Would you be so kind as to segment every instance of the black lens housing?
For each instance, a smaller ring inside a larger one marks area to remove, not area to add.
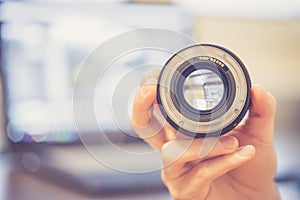
[[[161,111],[168,123],[181,133],[194,137],[217,136],[225,133],[233,129],[242,119],[245,115],[250,105],[250,92],[251,84],[250,77],[244,65],[238,57],[230,51],[222,47],[211,44],[197,44],[186,48],[178,52],[167,61],[162,70],[158,79],[157,94],[157,101]],[[224,86],[224,93],[218,105],[211,109],[207,110],[199,110],[194,108],[185,100],[182,87],[186,78],[193,72],[202,69],[210,70],[218,75],[222,81]]]

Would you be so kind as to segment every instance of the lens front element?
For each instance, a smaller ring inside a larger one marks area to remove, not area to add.
[[[200,69],[191,73],[186,79],[183,86],[183,91],[184,97],[188,104],[195,109],[204,111],[207,110],[211,110],[217,106],[220,102],[224,94],[224,85],[222,80],[215,72],[205,69]]]

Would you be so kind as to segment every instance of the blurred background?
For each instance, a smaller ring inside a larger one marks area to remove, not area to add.
[[[160,181],[159,171],[143,176],[125,175],[99,165],[84,148],[80,141],[73,122],[72,103],[73,86],[80,66],[92,51],[103,42],[120,33],[138,28],[150,27],[167,29],[184,34],[198,42],[219,44],[235,52],[241,59],[249,70],[253,83],[263,85],[278,101],[275,130],[275,142],[278,155],[278,175],[276,179],[283,199],[293,200],[300,199],[300,161],[299,156],[300,120],[300,2],[296,0],[265,0],[239,1],[235,0],[221,1],[188,0],[184,1],[171,0],[40,0],[18,0],[13,1],[0,1],[1,63],[0,70],[1,88],[0,143],[0,199],[151,199],[171,199]],[[136,148],[146,148],[142,141],[124,134],[111,120],[111,113],[107,111],[102,113],[103,117],[108,119],[105,124],[107,137],[119,144]],[[125,68],[140,65],[151,60],[151,55],[144,53],[118,63]],[[130,165],[144,165],[140,163],[126,163]],[[89,130],[90,135],[94,135],[93,130]],[[114,88],[111,84],[106,88]],[[119,72],[115,70],[116,78]],[[123,158],[118,158],[125,162]]]

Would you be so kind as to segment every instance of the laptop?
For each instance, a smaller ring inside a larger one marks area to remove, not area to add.
[[[6,123],[6,136],[9,142],[9,150],[15,154],[13,161],[20,170],[24,170],[31,174],[84,193],[95,194],[111,194],[163,191],[167,191],[160,178],[161,165],[159,152],[153,149],[136,135],[129,127],[130,113],[130,106],[140,78],[147,71],[153,68],[154,64],[148,65],[143,64],[156,60],[159,68],[170,57],[170,53],[165,53],[148,50],[134,53],[116,61],[114,66],[99,83],[96,105],[92,105],[86,98],[86,93],[90,87],[90,81],[94,74],[87,74],[81,80],[77,80],[82,66],[88,63],[88,57],[98,45],[112,36],[129,30],[129,26],[124,26],[124,23],[117,23],[109,17],[98,16],[98,10],[94,7],[81,9],[80,5],[75,4],[72,8],[55,4],[7,2],[2,4],[1,27],[1,46],[2,50],[1,67],[1,83],[3,87]],[[168,13],[177,19],[175,30],[182,22],[181,15],[170,8],[162,6],[162,13]],[[96,121],[90,121],[84,110],[91,106],[95,106]],[[112,10],[117,13],[126,11],[128,5],[113,5]],[[153,13],[141,6],[144,16]],[[79,114],[73,112],[76,106],[81,109]],[[45,15],[45,10],[54,10],[49,15]],[[111,101],[115,101],[114,111],[111,108]],[[106,5],[101,9],[105,11],[110,6]],[[126,110],[122,106],[125,99]],[[78,97],[74,99],[74,90]],[[131,14],[130,19],[137,19]],[[125,118],[117,118],[125,114]],[[173,44],[177,44],[174,37]]]

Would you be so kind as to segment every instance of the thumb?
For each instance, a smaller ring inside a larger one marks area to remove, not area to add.
[[[251,104],[252,102],[249,112],[249,117],[254,118],[264,119],[269,120],[273,120],[275,114],[276,106],[276,99],[271,95],[267,93],[265,89],[261,86],[255,86],[251,88]]]
[[[251,106],[250,106],[248,118],[246,119],[244,125],[241,127],[244,133],[246,131],[249,136],[253,136],[258,139],[260,139],[267,142],[271,142],[273,140],[274,128],[274,120],[276,108],[276,99],[272,96],[266,92],[266,91],[263,87],[259,86],[255,86],[251,88]]]

